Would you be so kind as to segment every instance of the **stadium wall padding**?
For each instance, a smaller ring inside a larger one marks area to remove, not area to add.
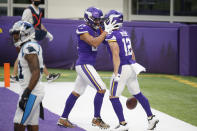
[[[129,34],[132,42],[133,49],[135,53],[137,62],[141,64],[146,67],[148,73],[154,73],[177,74],[184,75],[188,75],[197,76],[197,52],[196,54],[197,46],[197,36],[197,25],[189,25],[177,23],[157,22],[124,22],[123,26]],[[39,42],[43,49],[44,62],[48,68],[55,68],[74,69],[75,62],[78,56],[77,53],[77,40],[75,31],[78,25],[84,23],[84,21],[78,20],[56,19],[43,19],[43,23],[48,30],[53,34],[54,40],[50,43],[47,38]],[[9,35],[9,30],[15,21],[20,20],[22,17],[14,17],[0,16],[0,63],[1,67],[5,62],[10,62],[12,66],[17,56],[17,52],[15,48],[12,43],[12,39]],[[97,61],[95,67],[98,70],[111,70],[113,69],[111,60],[106,48],[102,43],[98,52]]]

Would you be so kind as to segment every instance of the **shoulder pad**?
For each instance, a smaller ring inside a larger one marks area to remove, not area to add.
[[[81,34],[89,32],[88,31],[88,26],[84,24],[80,24],[82,25],[79,25],[76,31],[76,32],[79,36]]]
[[[26,54],[38,54],[38,53],[40,49],[38,48],[40,48],[38,44],[35,42],[28,42],[28,43],[24,45],[23,49],[23,53]]]
[[[112,33],[107,35],[105,40],[108,41],[116,41],[116,37],[114,32],[112,32]]]

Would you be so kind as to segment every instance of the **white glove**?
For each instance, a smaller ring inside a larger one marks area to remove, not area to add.
[[[47,35],[46,36],[49,40],[50,41],[54,40],[53,39],[53,35],[49,32],[47,30]]]
[[[116,29],[118,28],[114,26],[118,25],[114,23],[116,23],[116,21],[112,22],[111,21],[110,19],[109,25],[108,23],[107,25],[105,21],[104,24],[105,29],[104,32],[105,30],[108,34],[112,32],[112,30]]]
[[[114,76],[114,81],[117,82],[120,80],[120,74],[116,74],[118,75]]]

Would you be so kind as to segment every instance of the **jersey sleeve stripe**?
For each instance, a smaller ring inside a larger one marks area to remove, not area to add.
[[[108,42],[116,42],[116,40],[108,40]]]
[[[80,35],[81,34],[88,33],[88,31],[82,31],[76,30],[76,33]]]

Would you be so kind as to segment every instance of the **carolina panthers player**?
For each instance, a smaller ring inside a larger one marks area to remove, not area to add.
[[[152,113],[151,110],[150,105],[147,98],[140,92],[139,83],[138,85],[137,75],[132,65],[136,62],[135,61],[134,52],[133,52],[130,39],[127,33],[124,29],[121,28],[123,21],[123,14],[119,12],[114,10],[110,10],[105,16],[106,21],[116,21],[116,26],[117,24],[118,29],[113,30],[110,34],[108,34],[105,40],[106,41],[108,42],[107,46],[111,56],[113,62],[114,70],[111,81],[110,88],[110,100],[117,116],[120,124],[114,129],[120,131],[129,129],[127,122],[125,120],[123,113],[123,109],[121,104],[119,100],[119,97],[124,89],[125,85],[127,85],[129,91],[139,102],[142,106],[146,113],[148,118],[148,124],[149,122],[148,129],[150,130],[154,129],[159,121]]]
[[[95,89],[97,90],[97,92],[94,99],[94,117],[92,121],[92,125],[107,129],[110,126],[104,122],[101,118],[100,112],[103,100],[104,95],[106,90],[106,86],[93,66],[94,66],[96,59],[97,52],[97,48],[102,42],[105,39],[106,35],[114,29],[115,24],[110,22],[107,24],[105,24],[105,30],[100,34],[99,35],[98,30],[100,26],[101,18],[103,15],[102,11],[99,9],[94,7],[90,7],[85,11],[84,16],[85,24],[79,25],[76,31],[78,39],[78,58],[76,64],[76,71],[78,75],[75,82],[75,86],[73,91],[68,98],[62,115],[58,121],[57,124],[65,127],[74,127],[72,123],[68,120],[68,116],[75,103],[79,96],[83,94],[87,86],[89,85]]]
[[[14,44],[17,48],[20,48],[20,51],[18,55],[18,63],[19,79],[20,79],[19,83],[21,87],[20,97],[19,98],[16,111],[14,118],[14,130],[17,131],[25,131],[26,126],[29,131],[38,131],[39,129],[39,116],[44,114],[40,113],[40,108],[43,109],[40,105],[44,96],[44,88],[40,83],[40,81],[42,76],[41,74],[44,66],[43,65],[42,47],[34,40],[35,36],[35,30],[32,24],[22,21],[17,21],[10,30],[10,34],[11,34],[13,38]]]

